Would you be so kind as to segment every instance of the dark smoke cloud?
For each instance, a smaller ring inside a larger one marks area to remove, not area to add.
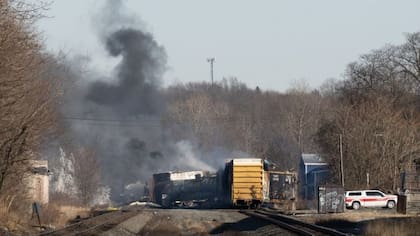
[[[103,78],[90,84],[87,89],[85,99],[90,105],[89,114],[98,117],[111,118],[122,121],[116,127],[108,124],[93,131],[100,140],[94,143],[94,149],[99,150],[104,176],[104,182],[111,187],[112,199],[120,202],[131,200],[126,195],[126,186],[133,183],[146,181],[152,173],[158,169],[157,163],[161,163],[163,157],[162,150],[166,145],[162,143],[162,129],[160,125],[160,114],[164,109],[164,101],[160,91],[162,77],[166,66],[166,53],[163,47],[158,44],[151,34],[140,28],[139,20],[125,10],[122,1],[111,0],[106,3],[105,8],[97,18],[101,20],[98,25],[100,40],[110,56],[120,58],[120,62],[114,69],[114,78]],[[127,120],[135,120],[126,128]],[[135,198],[142,194],[137,192]],[[92,139],[87,141],[92,144]]]
[[[161,90],[162,78],[166,68],[167,57],[164,48],[158,44],[153,35],[144,30],[144,24],[134,15],[128,13],[121,1],[117,0],[108,0],[98,15],[94,16],[92,26],[98,36],[99,41],[110,56],[119,60],[112,73],[105,77],[100,77],[91,70],[80,69],[79,57],[69,62],[72,69],[75,82],[67,94],[61,111],[65,117],[78,117],[82,119],[70,120],[68,132],[71,139],[77,145],[84,146],[94,150],[98,157],[101,164],[103,183],[111,188],[111,199],[117,202],[128,201],[125,191],[127,185],[140,181],[144,182],[155,172],[161,169],[169,170],[170,166],[165,166],[169,143],[164,142],[164,133],[161,126],[161,114],[165,107],[165,103]],[[140,193],[133,197],[139,197]]]
[[[111,188],[111,199],[117,202],[122,202],[138,199],[142,192],[141,186],[155,173],[173,170],[185,171],[190,170],[214,170],[224,164],[224,159],[238,154],[220,148],[203,154],[193,136],[187,141],[171,136],[170,132],[161,125],[162,115],[165,110],[165,101],[161,85],[163,75],[165,71],[167,58],[164,48],[157,43],[152,34],[146,31],[143,23],[134,15],[127,13],[121,0],[108,0],[99,15],[94,18],[93,26],[104,48],[111,57],[120,59],[119,63],[114,69],[112,74],[106,77],[100,77],[93,72],[87,73],[80,69],[80,60],[69,61],[75,83],[66,95],[62,109],[63,117],[81,117],[69,120],[67,134],[77,144],[94,150],[99,159],[102,171],[103,183]],[[139,190],[127,198],[127,191],[133,192],[133,188]],[[85,58],[84,62],[90,61]]]
[[[136,15],[130,12],[125,6],[123,0],[105,0],[103,6],[92,19],[92,28],[96,33],[99,37],[100,40],[105,40],[110,34],[119,30],[123,28],[140,29],[146,31],[147,27],[145,23]]]
[[[117,69],[117,84],[113,83],[101,81],[96,81],[90,87],[87,95],[87,99],[100,105],[104,105],[110,107],[121,116],[145,114],[158,114],[162,108],[163,102],[159,93],[158,89],[160,85],[164,66],[166,63],[166,55],[164,49],[160,47],[150,34],[134,29],[128,28],[126,29],[120,29],[108,36],[105,41],[105,46],[110,55],[114,57],[122,56],[122,60]]]

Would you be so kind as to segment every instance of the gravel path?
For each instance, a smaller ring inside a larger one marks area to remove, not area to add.
[[[101,235],[172,235],[170,236],[178,235],[293,235],[286,231],[268,223],[257,219],[251,218],[234,210],[203,210],[173,209],[169,210],[165,209],[145,209],[135,216]]]

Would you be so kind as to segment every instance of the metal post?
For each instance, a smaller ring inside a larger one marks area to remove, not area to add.
[[[40,228],[42,228],[40,216],[40,206],[38,202],[33,202],[32,207],[32,215],[31,219],[32,219],[35,212],[36,215],[38,220],[38,224]]]
[[[215,58],[208,58],[207,60],[210,64],[210,69],[211,81],[212,86],[213,84],[213,80],[214,82],[213,77],[213,64],[215,60]]]
[[[342,187],[344,187],[344,174],[343,159],[343,155],[342,140],[342,134],[340,134],[340,158],[341,174],[341,179]]]
[[[369,173],[366,173],[366,180],[368,190],[370,187],[369,188],[370,184]]]

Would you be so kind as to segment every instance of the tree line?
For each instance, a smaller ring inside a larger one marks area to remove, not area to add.
[[[25,208],[19,202],[24,201],[27,188],[23,183],[25,175],[30,167],[28,162],[33,159],[38,159],[38,148],[44,138],[53,132],[55,124],[56,112],[56,103],[59,92],[57,80],[52,75],[49,68],[52,58],[43,53],[39,36],[32,27],[35,21],[40,18],[43,5],[34,5],[16,1],[0,0],[0,7],[0,139],[0,201],[3,207],[18,209]]]
[[[407,34],[405,43],[401,45],[389,45],[361,56],[358,61],[349,64],[346,71],[344,80],[329,86],[330,88],[327,97],[333,102],[321,122],[321,126],[317,134],[317,139],[321,152],[325,154],[335,172],[335,176],[339,176],[339,165],[337,135],[343,135],[343,159],[345,186],[349,188],[379,188],[396,191],[401,184],[400,174],[405,171],[414,171],[414,161],[419,158],[420,146],[419,128],[420,94],[420,32]]]
[[[35,28],[35,24],[39,19],[44,17],[43,13],[47,10],[48,4],[43,2],[37,3],[29,3],[24,1],[6,0],[0,0],[0,213],[1,211],[0,222],[24,222],[28,219],[27,214],[30,208],[31,200],[28,194],[30,190],[27,179],[32,172],[32,160],[43,159],[43,148],[46,144],[63,135],[64,130],[59,124],[60,119],[59,108],[62,104],[62,100],[68,71],[59,56],[51,55],[45,51],[40,35]],[[96,181],[95,173],[86,178],[86,168],[95,167],[96,163],[90,151],[81,149],[74,152],[78,154],[76,160],[83,158],[83,162],[74,161],[74,169],[80,178],[75,178],[81,196],[86,192],[91,180]],[[90,195],[81,198],[83,202],[87,202]],[[82,177],[89,181],[81,181]],[[83,166],[82,163],[89,163]]]
[[[412,171],[420,150],[419,128],[420,94],[420,32],[406,34],[406,41],[401,45],[389,45],[363,55],[356,61],[348,64],[343,80],[328,79],[319,89],[310,89],[303,81],[299,81],[284,93],[273,91],[261,91],[258,87],[252,90],[235,78],[227,78],[212,84],[206,82],[181,84],[169,87],[166,93],[169,102],[167,112],[168,118],[176,122],[188,123],[204,148],[215,146],[226,146],[244,151],[256,157],[270,159],[284,169],[298,169],[300,153],[320,153],[330,165],[333,173],[332,183],[341,184],[340,157],[340,135],[342,139],[345,188],[349,189],[366,188],[379,188],[396,191],[401,184],[400,174],[405,171]]]

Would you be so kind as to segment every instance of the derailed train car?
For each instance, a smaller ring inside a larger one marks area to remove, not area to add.
[[[214,207],[222,204],[223,192],[223,175],[206,171],[190,171],[186,172],[170,172],[155,174],[153,176],[153,190],[149,190],[152,194],[151,200],[165,207],[187,207],[191,208]]]
[[[290,171],[282,171],[270,170],[267,171],[269,179],[269,203],[273,206],[271,207],[279,208],[283,210],[296,210],[297,190],[297,173]]]
[[[270,170],[265,160],[261,159],[243,158],[245,159],[233,159],[225,163],[225,168],[215,173],[204,171],[170,172],[155,174],[149,184],[149,196],[152,201],[169,208],[176,207],[201,208],[238,207],[249,207],[256,208],[263,204],[271,204],[274,206],[286,206],[287,210],[294,207],[290,206],[295,203],[296,189],[296,172],[282,172],[274,170]]]

